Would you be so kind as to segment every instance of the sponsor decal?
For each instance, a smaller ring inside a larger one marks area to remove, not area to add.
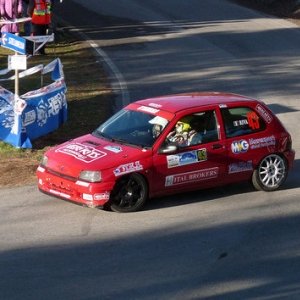
[[[249,143],[245,140],[242,140],[238,141],[234,141],[231,145],[231,147],[232,153],[237,154],[247,152],[249,148]]]
[[[219,107],[222,108],[227,108],[227,105],[225,104],[219,104]]]
[[[196,163],[202,161],[207,160],[207,153],[205,148],[197,150],[182,153],[174,155],[171,155],[167,156],[167,162],[168,168],[170,168],[191,164]]]
[[[215,166],[215,168],[204,169],[191,172],[184,173],[167,176],[165,180],[165,186],[173,186],[183,184],[211,179],[217,177],[219,172],[219,168]]]
[[[248,121],[246,119],[243,119],[239,120],[233,121],[233,125],[236,127],[246,125],[248,125]]]
[[[58,196],[69,199],[71,196],[67,194],[61,192],[51,189],[50,188],[49,192]]]
[[[247,118],[249,126],[251,129],[255,130],[260,128],[259,119],[259,118],[255,112],[254,111],[252,112],[247,113]]]
[[[249,139],[250,149],[256,149],[264,147],[275,146],[276,142],[275,136],[273,135],[271,136],[261,138],[253,139],[254,138]]]
[[[167,164],[168,168],[176,167],[179,166],[179,162],[180,158],[179,155],[170,155],[168,156],[167,157]]]
[[[115,153],[120,153],[122,150],[123,149],[119,146],[111,145],[107,145],[109,146],[105,146],[104,149],[108,150]]]
[[[36,110],[32,110],[25,112],[24,117],[24,121],[23,119],[24,126],[29,126],[30,124],[37,123],[38,127],[43,127],[48,121],[48,119],[54,116],[58,116],[65,107],[66,110],[67,104],[65,94],[64,92],[60,92],[53,96],[48,99],[44,98],[41,99],[35,109]]]
[[[206,148],[204,148],[196,150],[198,161],[206,161],[207,159],[207,152]]]
[[[256,109],[262,117],[268,124],[272,122],[273,118],[261,105],[257,104]]]
[[[230,174],[242,172],[253,170],[252,161],[245,161],[247,162],[242,161],[241,162],[233,163],[229,165],[229,168],[228,173]]]
[[[85,145],[78,143],[72,143],[63,146],[55,150],[57,151],[54,152],[60,152],[74,157],[79,160],[89,163],[94,161],[107,155],[105,154],[107,153],[98,150],[93,147]]]
[[[192,152],[179,153],[181,154],[167,156],[168,169],[169,168],[195,163],[198,161],[197,158],[195,151],[190,151]]]
[[[24,124],[27,126],[35,122],[36,122],[37,118],[37,112],[35,110],[31,110],[24,113]]]
[[[159,112],[159,109],[152,108],[152,107],[145,106],[142,106],[138,107],[138,110],[144,111],[152,114],[157,114],[155,113]]]
[[[109,200],[110,196],[110,193],[109,192],[105,192],[103,193],[95,194],[94,196],[94,200]]]
[[[143,168],[139,161],[135,161],[137,162],[133,162],[126,164],[121,165],[114,170],[113,172],[115,176],[119,176],[125,174],[130,173],[144,169]]]
[[[149,106],[156,108],[160,108],[163,106],[160,104],[154,103],[150,103]]]
[[[87,201],[93,201],[93,195],[84,193],[83,192],[82,197],[83,199]]]
[[[91,184],[89,182],[85,182],[80,180],[77,180],[75,184],[81,186],[87,187]]]

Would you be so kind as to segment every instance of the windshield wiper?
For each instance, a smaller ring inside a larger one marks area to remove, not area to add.
[[[91,134],[98,136],[96,137],[101,137],[113,142],[115,140],[109,136],[98,130],[96,130]]]
[[[96,130],[92,133],[99,137],[103,138],[115,143],[118,143],[123,145],[132,146],[144,149],[149,148],[151,148],[151,146],[148,146],[143,143],[143,145],[141,142],[141,144],[130,142],[121,138],[112,137],[107,135],[100,131]]]

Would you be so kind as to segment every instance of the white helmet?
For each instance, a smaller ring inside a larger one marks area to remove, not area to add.
[[[167,121],[165,118],[158,116],[156,116],[148,122],[151,124],[153,124],[152,131],[153,137],[155,138],[159,136],[162,131],[168,123],[168,119]]]

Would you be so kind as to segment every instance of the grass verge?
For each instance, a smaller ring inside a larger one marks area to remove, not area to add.
[[[46,49],[47,56],[35,56],[28,59],[28,68],[41,64],[47,64],[56,58],[60,58],[62,62],[67,86],[68,116],[68,121],[55,131],[34,141],[32,149],[17,149],[10,145],[0,141],[0,187],[7,187],[34,183],[36,179],[35,172],[37,166],[44,152],[50,147],[70,139],[92,131],[112,113],[113,102],[113,96],[108,82],[101,64],[97,60],[93,52],[85,42],[79,41],[73,36],[67,32],[61,31],[56,35],[56,39],[55,43],[49,44]],[[40,74],[20,79],[20,94],[40,87],[41,81]],[[0,69],[7,68],[7,56],[14,54],[9,50],[0,47]],[[10,91],[14,91],[14,81],[3,81],[2,86]]]

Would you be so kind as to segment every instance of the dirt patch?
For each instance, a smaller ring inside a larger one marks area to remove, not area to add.
[[[36,180],[35,172],[38,165],[37,161],[34,159],[14,158],[12,159],[8,159],[4,161],[0,158],[0,182],[1,182],[0,186],[5,186],[7,187],[12,186],[16,186],[30,184],[34,183]]]

